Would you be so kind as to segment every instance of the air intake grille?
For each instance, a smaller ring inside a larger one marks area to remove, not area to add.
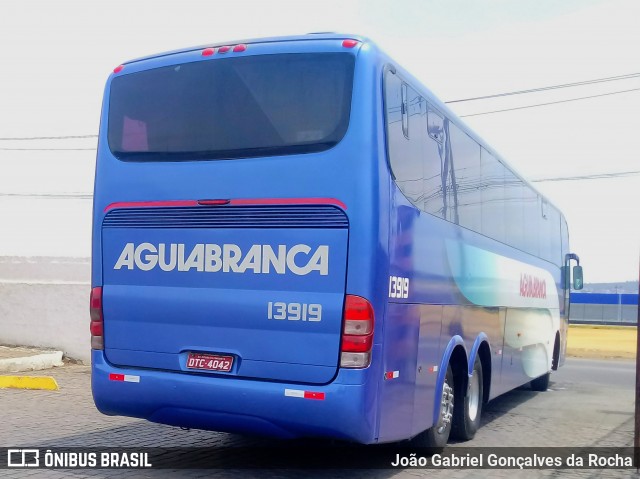
[[[130,208],[114,209],[108,212],[103,221],[103,228],[348,228],[348,220],[342,209],[329,205],[288,206],[276,205],[255,206],[226,206],[158,207]]]

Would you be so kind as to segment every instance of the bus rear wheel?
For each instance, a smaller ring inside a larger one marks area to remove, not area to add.
[[[482,364],[479,356],[476,356],[472,374],[469,378],[466,391],[456,391],[456,400],[454,408],[454,414],[452,426],[452,436],[461,440],[469,440],[473,438],[479,427],[480,423],[483,401],[483,373]]]
[[[411,441],[413,446],[440,449],[444,448],[448,441],[451,432],[455,401],[454,392],[455,388],[453,372],[450,365],[448,365],[440,396],[440,405],[438,417],[438,421],[434,426],[418,435]]]
[[[538,391],[542,392],[547,391],[549,385],[550,379],[550,372],[547,372],[546,374],[530,381],[530,386],[533,391]]]

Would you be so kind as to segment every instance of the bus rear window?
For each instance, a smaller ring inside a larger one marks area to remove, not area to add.
[[[315,152],[325,150],[337,144],[345,134],[349,119],[355,58],[348,53],[315,53],[311,54],[280,54],[218,59],[169,66],[118,77],[112,81],[108,117],[108,141],[112,153],[121,160],[144,161],[171,161],[245,158]]]

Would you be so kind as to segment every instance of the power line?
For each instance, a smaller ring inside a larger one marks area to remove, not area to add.
[[[594,174],[588,175],[574,176],[560,177],[553,177],[547,178],[535,179],[529,180],[532,182],[548,182],[565,181],[588,180],[605,179],[627,177],[640,175],[640,171],[626,171],[628,172],[605,173]]]
[[[0,141],[13,141],[34,140],[48,140],[71,139],[94,138],[96,138],[99,136],[97,135],[69,135],[67,136],[52,136],[30,137],[6,137],[0,138]]]
[[[4,193],[0,192],[0,197],[21,198],[32,198],[55,199],[92,199],[93,195],[90,193]]]
[[[623,75],[576,82],[529,89],[495,94],[477,97],[449,101],[445,101],[445,103],[454,103],[479,100],[500,97],[522,94],[544,91],[556,89],[566,88],[613,81],[630,79],[640,77],[640,73],[633,73],[631,74]]]
[[[97,148],[0,148],[0,151],[95,151]]]
[[[531,108],[550,105],[563,103],[594,98],[614,95],[618,94],[631,92],[640,90],[640,88],[636,88],[632,89],[607,93],[576,98],[544,103],[537,104],[519,107],[476,113],[464,115],[460,115],[460,117],[468,117],[484,115],[497,113],[518,110]]]

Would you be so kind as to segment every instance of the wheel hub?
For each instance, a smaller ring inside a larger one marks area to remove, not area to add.
[[[438,425],[437,431],[440,435],[450,424],[452,419],[453,411],[454,399],[453,388],[449,385],[446,379],[443,387],[442,394],[440,412],[440,419]]]
[[[478,413],[480,401],[480,386],[478,374],[474,374],[470,379],[468,395],[468,416],[471,421],[475,421]]]

